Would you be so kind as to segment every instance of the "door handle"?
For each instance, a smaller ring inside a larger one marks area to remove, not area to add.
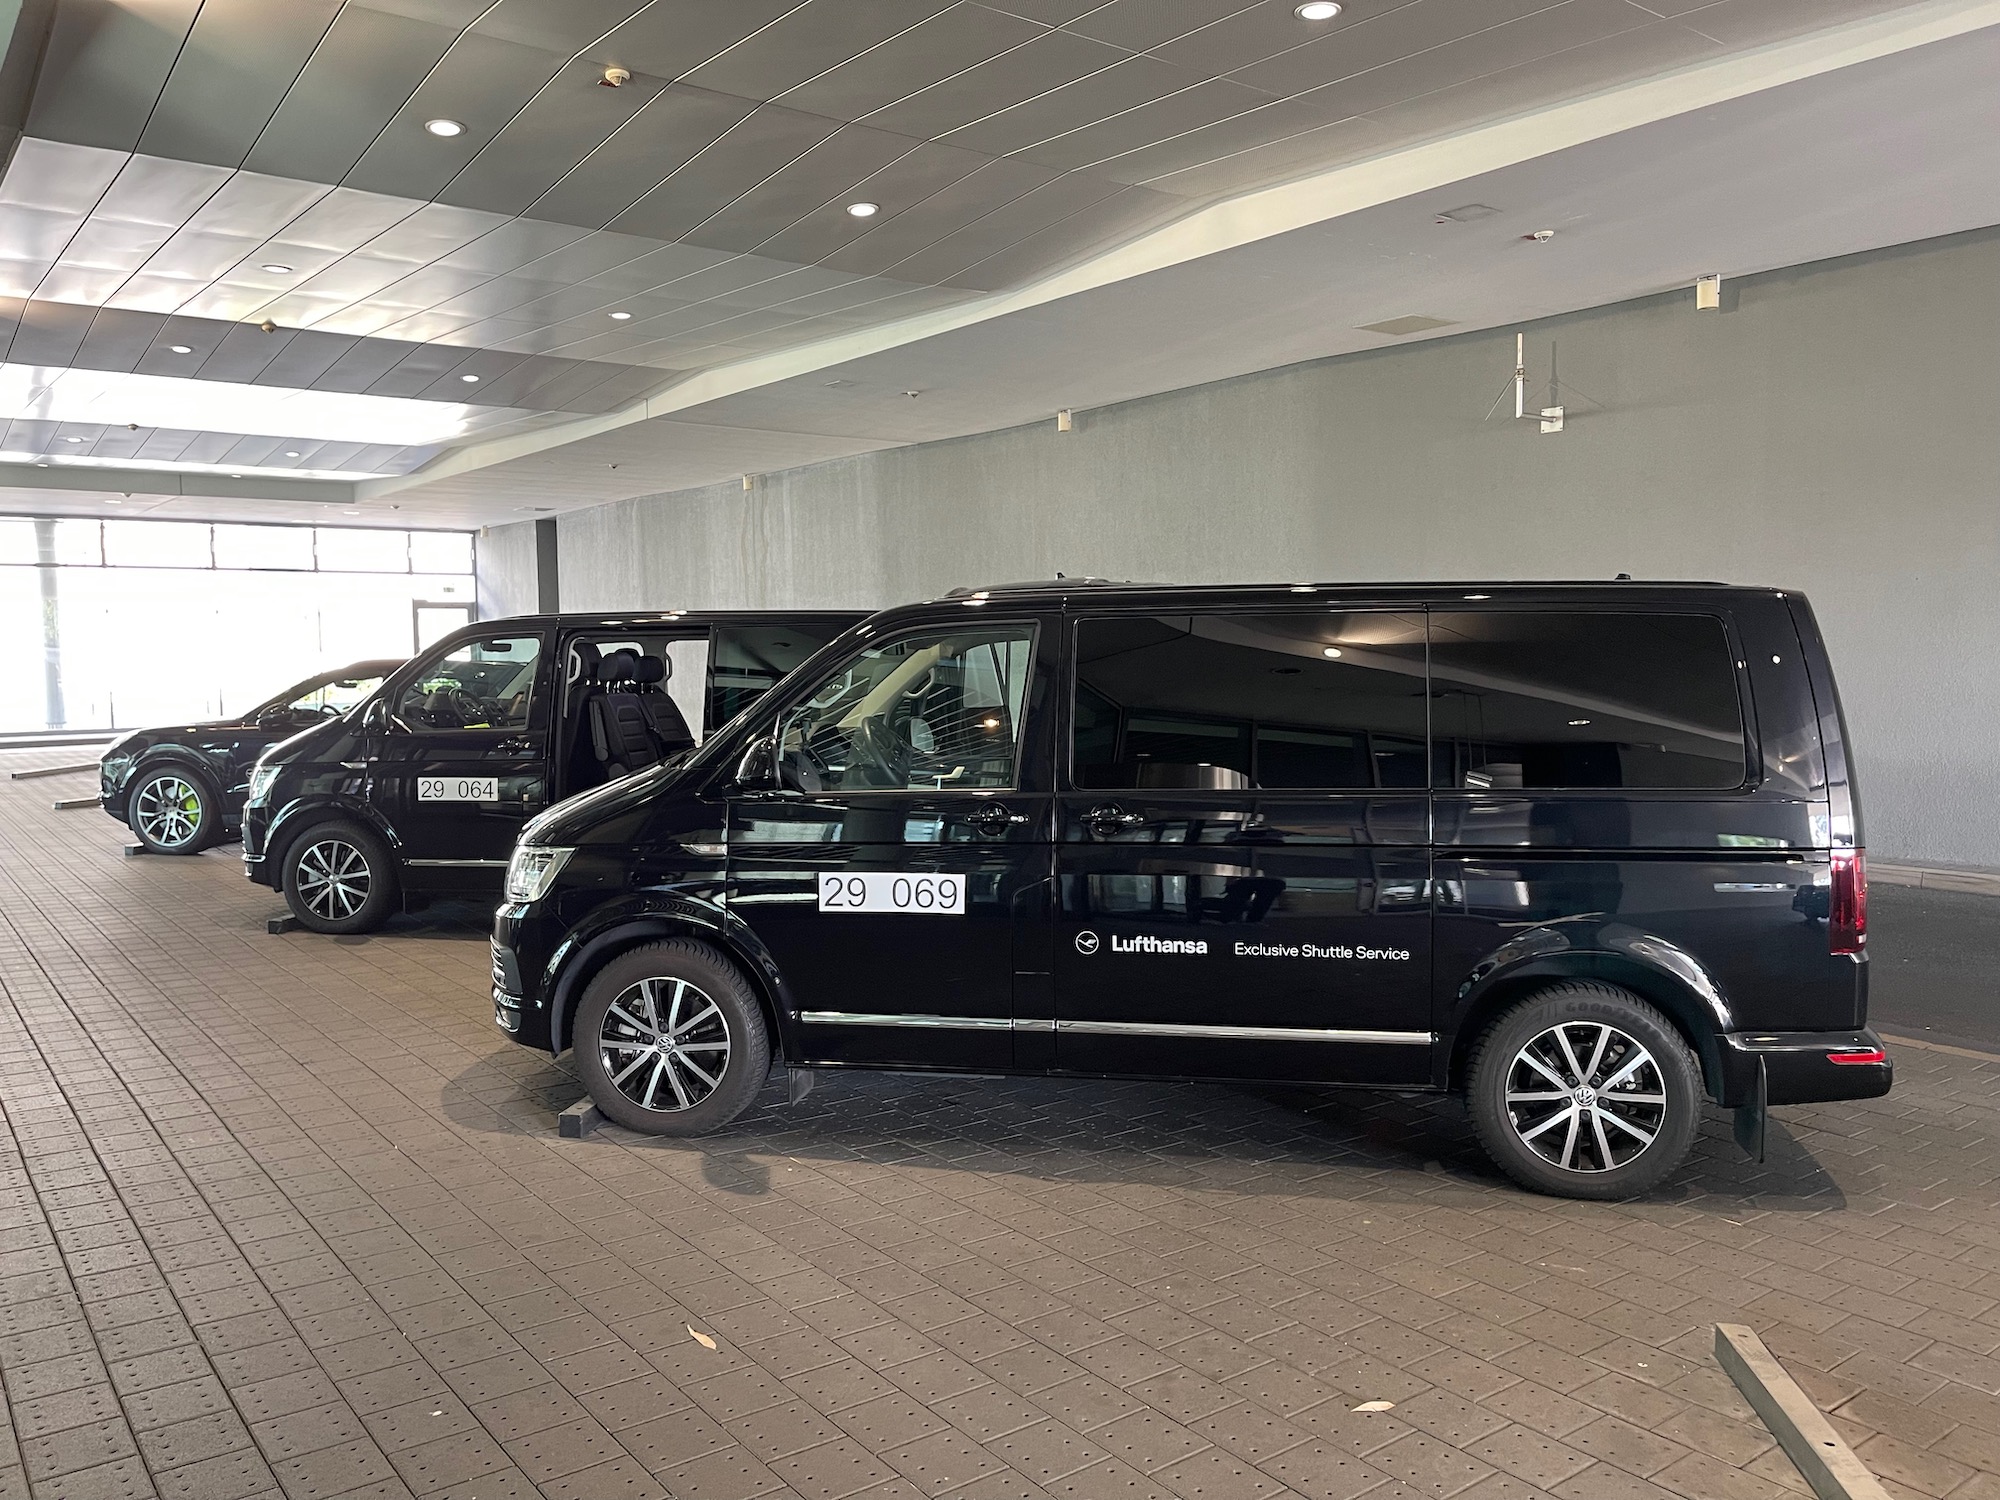
[[[1093,832],[1103,836],[1141,825],[1146,821],[1141,814],[1125,812],[1118,804],[1106,803],[1090,809],[1086,816],[1086,821]]]
[[[995,837],[1005,831],[1008,826],[1026,824],[1029,820],[1027,815],[1012,812],[1000,804],[989,803],[970,815],[969,820],[979,832]]]
[[[525,737],[511,737],[497,742],[494,747],[499,752],[512,754],[529,753],[535,748],[532,740]]]

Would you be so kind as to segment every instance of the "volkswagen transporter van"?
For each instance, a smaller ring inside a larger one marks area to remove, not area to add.
[[[233,720],[142,730],[124,736],[105,751],[100,762],[100,804],[110,816],[129,826],[149,853],[194,854],[237,833],[249,772],[257,757],[276,743],[340,715],[367,698],[400,663],[400,659],[356,662],[297,683]]]
[[[1462,1093],[1491,1158],[1525,1186],[1578,1197],[1627,1197],[1666,1179],[1690,1150],[1704,1095],[1738,1112],[1738,1139],[1759,1142],[1764,1105],[1876,1097],[1891,1087],[1891,1063],[1868,1027],[1861,821],[1832,674],[1807,601],[1771,588],[1637,584],[1147,587],[1068,581],[965,592],[875,616],[834,643],[693,756],[587,792],[529,823],[514,854],[492,944],[495,1021],[523,1045],[565,1051],[605,1115],[635,1130],[692,1135],[731,1120],[762,1088],[770,1065],[1271,1080]]]
[[[705,732],[728,721],[807,657],[860,618],[856,613],[671,613],[529,616],[481,623],[457,631],[391,675],[359,710],[290,739],[262,756],[250,774],[243,823],[245,873],[281,892],[301,925],[330,934],[373,930],[395,911],[436,895],[497,893],[516,836],[528,818],[564,797],[687,755]]]

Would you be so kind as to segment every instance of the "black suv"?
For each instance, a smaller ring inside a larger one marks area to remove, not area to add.
[[[233,720],[136,731],[113,743],[100,761],[100,802],[107,814],[130,827],[147,851],[158,854],[193,854],[235,835],[238,830],[249,771],[254,761],[270,746],[343,713],[371,695],[402,659],[360,661],[303,680]]]
[[[636,1130],[688,1135],[721,1126],[755,1097],[775,1056],[786,1065],[1276,1080],[1464,1092],[1488,1153],[1523,1185],[1579,1197],[1628,1197],[1672,1174],[1691,1146],[1704,1093],[1738,1112],[1739,1138],[1761,1137],[1762,1105],[1880,1096],[1892,1083],[1889,1059],[1867,1029],[1862,833],[1834,683],[1811,609],[1794,593],[1704,584],[1145,586],[1063,582],[974,590],[877,615],[836,642],[693,757],[571,800],[526,827],[493,932],[495,1020],[525,1046],[575,1051],[577,1069],[605,1115]]]
[[[280,890],[301,925],[329,934],[372,931],[399,907],[420,905],[434,894],[497,894],[517,834],[528,819],[558,799],[688,755],[704,732],[730,720],[803,660],[862,617],[856,612],[677,612],[528,616],[480,623],[455,632],[395,672],[357,710],[273,748],[251,771],[243,821],[243,857],[249,878]]]

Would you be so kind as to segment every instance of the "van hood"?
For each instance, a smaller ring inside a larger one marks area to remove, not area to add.
[[[661,797],[674,794],[675,784],[682,778],[690,755],[685,751],[644,770],[575,795],[551,806],[524,825],[519,841],[520,845],[571,846],[604,841],[599,831]]]

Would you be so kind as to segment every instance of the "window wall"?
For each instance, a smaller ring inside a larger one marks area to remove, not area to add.
[[[108,730],[214,719],[240,713],[318,671],[365,658],[401,658],[473,614],[473,538],[469,533],[147,521],[0,518],[0,734],[59,728]]]

